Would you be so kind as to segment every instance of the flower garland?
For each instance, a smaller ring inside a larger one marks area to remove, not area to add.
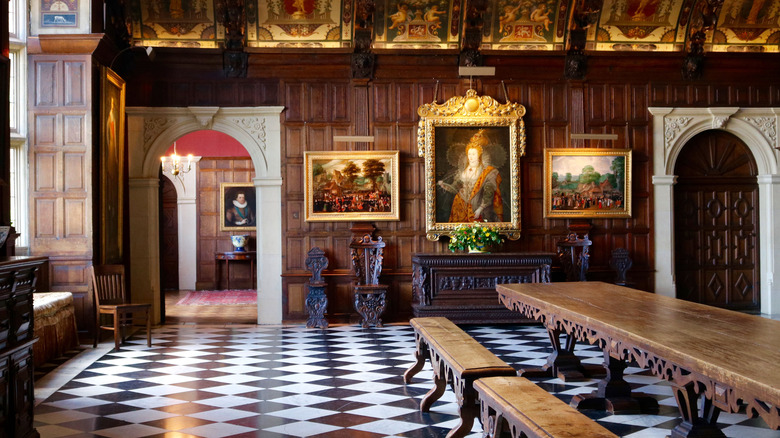
[[[476,222],[472,224],[462,224],[458,225],[450,236],[448,247],[451,251],[475,249],[483,250],[488,246],[495,244],[500,244],[502,240],[499,232],[495,229],[482,223]]]

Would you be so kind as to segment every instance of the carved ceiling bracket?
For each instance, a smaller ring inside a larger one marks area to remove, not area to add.
[[[223,70],[226,77],[246,77],[248,66],[248,54],[243,51],[245,43],[246,23],[246,16],[247,12],[244,0],[217,0],[215,4],[216,14],[218,21],[225,27],[225,51],[223,54]],[[249,8],[254,8],[251,1]]]
[[[584,0],[576,2],[572,10],[571,28],[569,32],[569,48],[565,57],[564,77],[569,80],[580,80],[584,79],[587,73],[587,69],[588,59],[584,52],[586,44],[588,28],[597,22],[601,8],[603,4],[603,0]]]
[[[371,45],[373,34],[375,4],[374,0],[357,0],[355,7],[354,51],[351,60],[352,79],[373,79],[376,56],[371,50]]]
[[[466,9],[462,45],[459,60],[459,66],[482,66],[484,61],[482,54],[478,51],[482,41],[482,34],[484,21],[483,17],[486,11],[488,2],[485,0],[469,0]]]
[[[723,4],[723,0],[701,0],[697,5],[696,12],[692,17],[690,26],[691,30],[688,37],[688,48],[687,53],[683,61],[682,72],[683,79],[688,80],[695,80],[701,77],[704,60],[704,44],[707,39],[707,33],[713,30],[721,8]]]

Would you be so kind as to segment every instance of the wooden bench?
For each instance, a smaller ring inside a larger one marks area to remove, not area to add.
[[[434,376],[434,387],[425,395],[420,404],[420,411],[428,412],[433,403],[440,398],[449,382],[455,393],[459,408],[460,422],[447,434],[448,438],[462,437],[470,432],[479,410],[473,384],[476,379],[493,376],[516,376],[516,370],[496,356],[449,320],[443,317],[411,318],[410,323],[416,333],[416,361],[404,374],[404,383],[409,383],[412,377],[422,369],[426,359],[430,359]]]
[[[524,377],[500,377],[481,378],[474,383],[474,389],[478,395],[480,406],[480,417],[484,430],[483,436],[487,438],[500,438],[503,431],[509,431],[512,437],[545,438],[557,437],[566,438],[582,437],[587,438],[616,438],[617,436],[586,416]]]

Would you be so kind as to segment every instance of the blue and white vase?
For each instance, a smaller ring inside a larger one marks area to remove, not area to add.
[[[246,251],[247,244],[249,235],[231,235],[231,242],[235,249],[235,251],[239,252]]]

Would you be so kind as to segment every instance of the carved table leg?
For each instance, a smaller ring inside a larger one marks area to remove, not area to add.
[[[552,329],[548,328],[547,331],[554,351],[549,355],[546,366],[539,368],[525,368],[520,370],[517,374],[526,377],[537,378],[546,377],[557,377],[564,381],[575,381],[584,380],[588,378],[597,378],[605,376],[605,371],[602,366],[582,364],[579,358],[573,353],[576,342],[576,340],[573,336],[566,334],[566,347],[562,347],[560,337],[563,332],[558,329]]]
[[[429,350],[426,343],[422,340],[420,335],[416,333],[416,349],[415,354],[416,362],[409,367],[404,374],[404,381],[406,384],[410,383],[412,377],[418,373],[423,367],[425,363],[425,360],[430,358]]]
[[[690,438],[694,437],[719,438],[725,438],[726,436],[716,425],[720,410],[711,401],[702,395],[702,411],[703,417],[699,415],[699,410],[697,404],[699,396],[696,392],[695,383],[691,383],[681,386],[673,383],[674,394],[683,422],[678,425],[671,431],[670,438]]]
[[[326,315],[328,300],[325,292],[326,285],[308,284],[308,293],[306,299],[306,306],[309,316],[306,324],[307,328],[317,328],[326,329],[328,326],[328,322],[324,315]]]
[[[599,382],[597,390],[590,393],[574,396],[570,405],[578,409],[589,409],[606,410],[614,414],[658,413],[658,403],[656,399],[644,393],[632,393],[631,387],[624,379],[624,371],[627,366],[625,361],[613,358],[608,352],[604,351],[605,365],[607,372],[605,378]]]

